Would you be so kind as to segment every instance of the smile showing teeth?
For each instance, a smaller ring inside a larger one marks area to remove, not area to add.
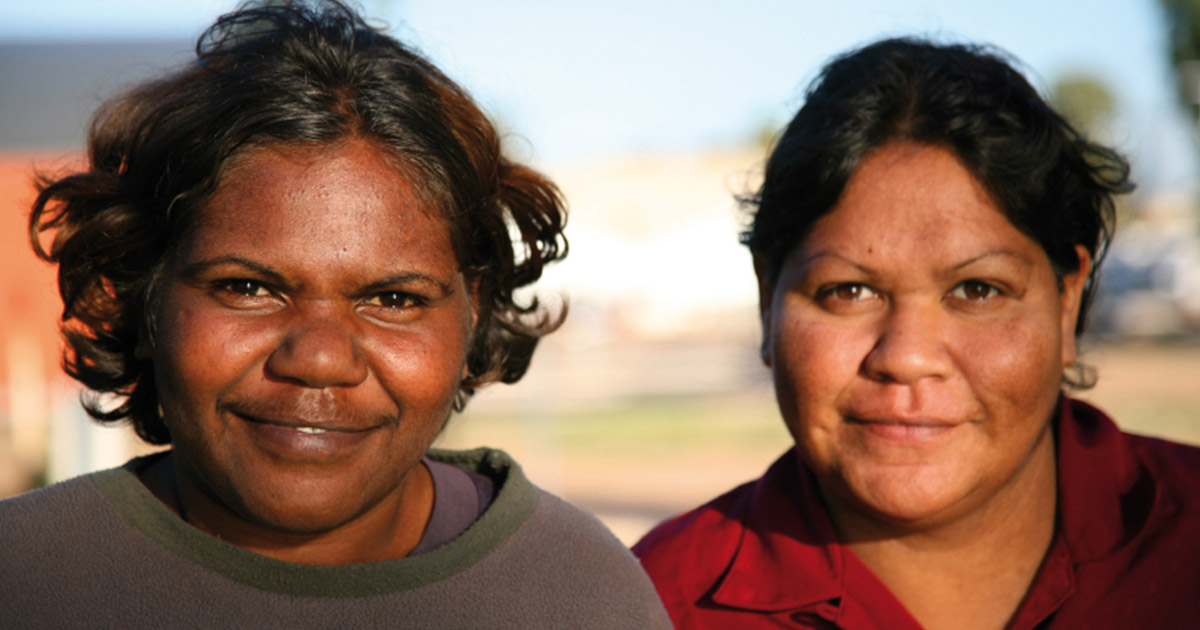
[[[298,418],[296,414],[267,414],[259,415],[238,414],[245,422],[244,426],[253,442],[274,456],[297,461],[315,462],[344,456],[361,448],[375,436],[379,435],[374,426],[358,427],[349,422],[341,422],[336,418]]]

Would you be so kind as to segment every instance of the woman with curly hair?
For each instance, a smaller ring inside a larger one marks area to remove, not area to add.
[[[170,449],[0,503],[0,625],[7,627],[540,627],[667,627],[666,615],[636,561],[597,520],[532,486],[516,463],[499,450],[448,452],[429,448],[449,417],[481,386],[521,379],[540,337],[558,328],[563,315],[514,295],[566,253],[563,204],[556,188],[539,174],[502,156],[495,128],[463,90],[412,49],[373,29],[340,2],[253,4],[222,17],[199,39],[195,64],[108,101],[92,121],[86,171],[44,180],[29,223],[36,253],[58,266],[68,372],[89,389],[83,405],[100,423],[130,422],[141,439]]]

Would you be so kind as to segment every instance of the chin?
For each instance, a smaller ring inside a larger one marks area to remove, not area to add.
[[[371,502],[366,493],[371,489],[350,480],[332,479],[311,479],[282,477],[270,484],[258,484],[243,491],[234,488],[218,500],[243,520],[269,530],[282,533],[312,535],[325,533],[347,523],[363,513]]]
[[[945,518],[951,518],[972,494],[971,488],[961,485],[962,474],[932,466],[921,466],[906,470],[889,469],[852,472],[836,482],[837,491],[848,508],[872,520],[903,526],[913,526],[935,523]]]
[[[362,512],[362,507],[340,503],[314,501],[309,497],[301,497],[289,502],[275,502],[268,506],[243,505],[238,512],[242,518],[263,528],[280,533],[308,536],[320,535],[334,530],[352,520]]]

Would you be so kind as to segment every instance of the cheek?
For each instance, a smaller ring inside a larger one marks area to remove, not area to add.
[[[417,334],[391,335],[376,337],[364,342],[364,350],[372,359],[376,374],[391,397],[409,407],[419,405],[439,408],[450,404],[457,393],[467,350],[466,331],[457,326],[440,331],[427,331]]]
[[[198,317],[187,308],[167,303],[163,309],[171,315],[159,318],[159,326],[153,349],[153,359],[159,403],[164,421],[172,435],[172,441],[176,447],[203,442],[202,436],[210,434],[215,423],[205,421],[209,416],[208,411],[215,408],[218,394],[223,388],[224,377],[221,371],[231,366],[219,335],[203,333],[208,329],[202,317]]]
[[[244,364],[262,351],[271,341],[271,334],[252,322],[214,315],[209,309],[193,309],[180,304],[170,316],[162,319],[156,340],[155,363],[165,365],[183,381],[210,375],[217,378],[224,374],[240,372],[246,369]]]
[[[957,363],[977,396],[984,401],[1021,407],[1039,405],[1049,392],[1056,393],[1059,387],[1061,372],[1061,342],[1056,323],[1047,318],[1035,317],[1017,317],[1005,321],[964,327],[959,332]]]
[[[781,412],[794,436],[822,427],[826,429],[835,422],[838,400],[857,377],[863,359],[872,346],[873,338],[869,330],[846,322],[825,322],[818,318],[805,317],[801,314],[774,320],[778,323],[772,334],[774,379]]]
[[[224,357],[225,353],[219,335],[203,333],[211,330],[204,320],[185,306],[179,306],[167,303],[164,310],[169,311],[171,316],[160,318],[159,332],[155,339],[154,362],[160,382],[161,395],[169,397],[179,394],[178,389],[185,385],[199,385],[209,380],[214,370],[226,364]]]
[[[263,364],[275,339],[270,329],[251,319],[224,316],[212,309],[197,308],[186,300],[164,301],[164,307],[153,349],[153,359],[159,402],[166,422],[176,442],[220,430],[221,425],[217,413],[219,403],[233,391],[250,383],[263,373]]]

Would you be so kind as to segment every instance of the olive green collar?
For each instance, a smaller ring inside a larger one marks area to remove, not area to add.
[[[265,590],[301,596],[350,597],[375,595],[412,589],[446,578],[470,567],[512,535],[532,514],[537,498],[536,490],[524,475],[519,465],[502,451],[481,448],[468,451],[430,450],[428,457],[485,475],[494,480],[497,491],[493,502],[476,522],[452,542],[419,556],[375,562],[330,566],[307,565],[285,562],[247,551],[201,531],[183,521],[152,495],[137,477],[137,471],[165,455],[161,453],[134,459],[121,467],[94,473],[90,477],[101,493],[130,523],[161,546],[190,562],[207,567],[233,580]]]

